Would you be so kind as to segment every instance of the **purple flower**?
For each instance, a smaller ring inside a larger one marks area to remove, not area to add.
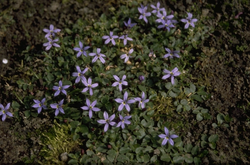
[[[41,101],[37,100],[34,99],[35,104],[31,107],[36,108],[37,108],[38,114],[40,113],[42,109],[47,109],[47,108],[44,104],[44,103],[46,99],[44,97]]]
[[[131,116],[127,116],[123,117],[124,116],[119,115],[120,120],[121,120],[117,125],[116,127],[120,127],[121,126],[123,130],[125,128],[125,124],[131,124],[131,122],[127,120],[131,118]]]
[[[100,60],[104,65],[105,61],[103,57],[107,57],[105,55],[100,53],[101,51],[101,49],[99,48],[97,48],[97,53],[89,53],[90,56],[95,56],[92,61],[92,63],[96,62],[98,58],[99,60],[100,58]]]
[[[121,111],[125,105],[126,110],[129,112],[130,110],[130,106],[128,105],[135,102],[135,100],[131,99],[133,100],[128,100],[128,94],[129,93],[125,92],[123,100],[119,98],[118,98],[114,100],[118,103],[121,103],[118,108],[118,111]]]
[[[175,57],[180,58],[180,57],[177,53],[181,52],[179,51],[171,51],[170,49],[166,48],[165,49],[168,53],[164,55],[164,58],[168,58],[166,57],[173,58],[175,55]]]
[[[59,47],[61,46],[56,43],[54,43],[60,40],[58,39],[52,40],[51,38],[47,38],[49,42],[43,44],[43,46],[45,46],[47,51],[48,50],[53,46],[55,47]]]
[[[152,13],[155,13],[159,14],[161,10],[162,11],[166,11],[165,10],[164,8],[160,8],[160,2],[157,2],[157,6],[151,5],[151,6],[154,10],[153,9]]]
[[[169,131],[165,126],[164,128],[165,134],[163,134],[157,135],[161,138],[163,138],[162,145],[166,145],[167,141],[168,142],[173,146],[174,145],[174,141],[172,139],[179,137],[178,136],[174,134],[171,135],[170,136]]]
[[[164,21],[166,20],[162,20],[162,25],[159,25],[158,28],[166,28],[169,32],[171,27],[175,27],[170,20]]]
[[[62,107],[64,100],[63,98],[59,103],[60,104],[55,103],[51,104],[50,105],[51,108],[56,109],[55,111],[55,115],[56,117],[59,113],[59,111],[64,114],[65,114],[63,108]]]
[[[122,85],[128,86],[126,85],[128,85],[127,81],[123,81],[126,79],[126,75],[123,75],[122,79],[120,81],[120,79],[117,75],[113,75],[113,76],[116,80],[117,81],[113,83],[112,86],[114,87],[118,85],[119,85],[119,90],[122,91]]]
[[[124,23],[126,27],[130,29],[131,28],[137,24],[135,23],[131,23],[131,20],[130,17],[127,23],[125,21]]]
[[[105,124],[104,128],[104,132],[106,132],[108,130],[109,126],[109,125],[113,126],[117,123],[111,121],[115,118],[115,114],[114,114],[109,117],[108,113],[105,111],[103,117],[104,115],[104,120],[97,120],[97,122],[101,124]]]
[[[91,103],[90,104],[90,100],[88,99],[86,99],[86,102],[87,106],[84,106],[80,108],[84,110],[89,110],[89,118],[92,118],[92,114],[93,112],[91,111],[96,111],[94,112],[100,111],[100,109],[93,106],[95,106],[97,102],[97,100],[96,100]]]
[[[186,23],[184,28],[187,29],[189,26],[190,25],[193,27],[195,27],[194,22],[197,22],[199,20],[195,18],[193,20],[192,18],[192,14],[191,13],[187,13],[188,15],[189,16],[185,19],[181,19],[181,22]]]
[[[150,100],[145,98],[145,94],[146,93],[142,92],[142,97],[140,98],[141,97],[134,98],[134,100],[139,102],[138,107],[140,108],[141,106],[142,109],[145,108],[145,103],[150,102],[148,101]]]
[[[164,80],[170,77],[171,75],[171,83],[174,84],[174,78],[175,76],[179,76],[180,74],[180,72],[179,72],[177,67],[176,67],[171,71],[164,69],[164,71],[163,72],[167,74],[163,76],[162,79],[164,79]]]
[[[139,79],[141,82],[144,81],[145,77],[141,75],[140,77],[139,75]]]
[[[54,27],[51,23],[50,28],[51,29],[43,29],[44,32],[48,34],[45,35],[45,38],[47,38],[51,36],[53,36],[54,38],[55,34],[56,33],[57,33],[61,31],[60,29],[54,29]]]
[[[124,43],[125,46],[127,44],[127,40],[132,41],[133,41],[133,39],[128,37],[128,35],[121,35],[123,36],[119,37],[119,39],[124,39],[123,43]]]
[[[69,85],[62,86],[62,82],[60,79],[59,84],[59,86],[53,86],[53,90],[57,90],[56,91],[54,95],[54,97],[59,95],[60,93],[61,92],[65,94],[66,96],[67,94],[67,93],[65,89],[69,88],[71,86]]]
[[[119,37],[115,35],[113,35],[113,33],[114,32],[110,31],[110,36],[106,36],[108,35],[101,37],[104,39],[106,39],[105,44],[107,44],[111,41],[114,46],[116,44],[114,39]]]
[[[130,59],[128,58],[132,56],[129,55],[133,53],[133,49],[130,49],[128,54],[123,54],[119,57],[122,59],[125,59],[124,62],[125,63]]]
[[[164,10],[162,14],[160,13],[157,14],[158,20],[157,18],[156,22],[160,23],[164,20],[169,20],[173,18],[174,16],[175,15],[171,15],[167,16],[167,12]]]
[[[93,91],[92,88],[94,88],[98,86],[98,83],[96,83],[92,84],[92,79],[90,78],[88,78],[88,82],[86,78],[85,77],[82,81],[82,83],[87,87],[83,89],[82,92],[85,92],[89,90],[90,95],[93,95]]]
[[[87,72],[88,68],[85,68],[84,71],[81,71],[80,67],[78,66],[76,66],[77,72],[73,72],[72,76],[75,77],[77,77],[75,81],[75,83],[78,83],[79,81],[84,79],[85,78],[84,74]]]
[[[142,4],[140,9],[140,7],[138,7],[138,11],[139,11],[141,15],[140,15],[139,19],[144,19],[145,22],[148,23],[148,21],[146,17],[149,16],[151,16],[151,13],[149,12],[145,12],[147,11],[147,7],[145,5],[145,8]]]
[[[81,47],[77,47],[73,48],[73,50],[78,51],[77,56],[78,57],[80,57],[82,54],[86,56],[87,58],[87,55],[86,50],[90,48],[90,46],[87,46],[83,48],[83,45],[81,41],[79,41],[79,46]]]
[[[2,121],[6,121],[5,120],[7,116],[12,117],[13,117],[12,113],[8,112],[8,110],[10,107],[10,103],[8,103],[4,109],[4,107],[1,103],[0,106],[0,117],[2,114]]]

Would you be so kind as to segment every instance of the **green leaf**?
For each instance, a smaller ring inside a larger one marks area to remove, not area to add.
[[[166,98],[167,96],[166,92],[164,92],[160,91],[162,97]]]
[[[71,128],[73,129],[77,127],[79,123],[78,121],[72,121],[70,124]]]
[[[218,139],[218,135],[214,134],[215,135],[211,135],[208,139],[209,142],[216,142]]]
[[[139,85],[138,84],[138,88],[143,92],[146,92],[147,91],[145,86]]]
[[[191,92],[189,88],[184,88],[184,93],[187,95],[189,95]]]
[[[201,146],[202,148],[206,147],[207,143],[206,141],[201,141]]]
[[[196,117],[196,120],[200,121],[203,120],[202,113],[198,113]]]
[[[199,106],[198,108],[194,109],[193,112],[195,114],[201,113],[200,112]]]
[[[212,126],[214,128],[216,128],[218,125],[215,123],[213,123]]]
[[[171,161],[171,157],[167,154],[165,153],[161,155],[160,160],[167,162],[170,162]]]
[[[153,163],[157,161],[157,155],[153,155],[155,156],[151,157],[150,162]]]
[[[143,147],[139,147],[135,149],[135,153],[138,154],[142,153],[142,152],[144,148]]]
[[[171,82],[167,82],[165,85],[165,86],[167,89],[171,89],[172,85]]]
[[[151,110],[147,112],[148,117],[149,116],[153,116],[155,111],[153,110]]]
[[[149,154],[144,154],[141,158],[142,162],[144,163],[148,163],[150,159],[150,158]]]
[[[75,141],[79,139],[80,135],[79,137],[79,134],[74,134],[73,137],[74,142]]]
[[[24,110],[25,117],[28,118],[29,118],[31,113],[30,110],[26,110],[25,112]]]
[[[177,107],[176,111],[179,112],[183,111],[182,110],[182,105],[180,103]]]
[[[88,134],[89,132],[89,130],[87,126],[85,125],[79,125],[81,126],[77,127],[78,131],[82,133],[83,134]]]
[[[68,164],[73,165],[77,165],[78,163],[78,161],[74,159],[70,159],[72,160],[68,161]]]
[[[202,102],[203,101],[201,97],[198,95],[192,95],[191,98],[195,99],[197,101]]]
[[[110,96],[106,95],[101,98],[101,102],[105,104],[106,103],[109,101],[109,97]]]
[[[96,149],[96,151],[104,153],[108,152],[107,151],[106,146],[104,144],[100,144]]]
[[[192,108],[188,105],[184,105],[184,109],[187,111],[190,111],[191,109]]]
[[[33,117],[37,117],[38,115],[38,113],[36,112],[31,112],[31,116]]]
[[[148,124],[144,118],[141,122],[141,123],[144,127],[148,127]]]
[[[188,154],[184,155],[185,162],[188,163],[192,163],[193,162],[193,158],[191,154]]]
[[[212,142],[213,143],[209,143],[210,148],[215,149],[216,149],[216,143]]]
[[[114,142],[109,142],[110,145],[111,143],[112,148],[115,148],[113,149],[118,150],[118,148]]]
[[[90,156],[94,155],[94,152],[90,150],[87,150],[87,155]]]
[[[50,73],[47,73],[47,75],[45,79],[46,79],[46,81],[50,82],[54,80],[54,76]]]
[[[218,124],[222,124],[224,121],[224,115],[220,113],[217,115],[217,118]]]
[[[186,153],[187,152],[191,152],[192,148],[193,148],[192,144],[187,144],[184,149]]]
[[[121,154],[129,152],[131,150],[130,147],[122,147],[121,149],[120,147],[119,153],[121,153]]]
[[[139,132],[138,136],[137,134],[138,139],[142,139],[146,134],[144,130],[145,129],[140,129]]]
[[[200,158],[196,157],[194,157],[194,161],[195,165],[199,165],[201,162]]]
[[[204,114],[208,112],[208,109],[203,109],[202,108],[201,113]]]
[[[12,106],[13,109],[19,109],[20,105],[18,102],[14,101],[13,101],[11,106]]]
[[[154,150],[153,149],[151,146],[147,146],[144,150],[143,152],[145,153],[146,152],[150,153]]]
[[[169,96],[174,98],[177,97],[177,94],[171,91],[169,92]]]
[[[161,71],[161,67],[154,67],[153,70],[155,72],[160,72]]]
[[[107,159],[111,162],[113,162],[116,156],[116,151],[112,150],[110,150],[107,152],[108,156],[107,154]]]
[[[59,56],[60,57],[57,57],[59,67],[60,66],[62,66],[64,62],[64,58]]]
[[[208,140],[208,136],[206,134],[202,134],[201,139],[201,140],[206,141]]]
[[[107,103],[106,105],[105,103],[105,108],[109,110],[110,109],[112,109],[112,104],[111,103]]]
[[[71,34],[72,32],[69,28],[65,28],[66,33]]]
[[[73,49],[69,48],[67,48],[67,52],[70,54],[74,54],[74,53]]]
[[[182,99],[181,102],[182,105],[188,105],[188,101],[186,99]]]
[[[176,147],[178,148],[183,147],[183,141],[177,141],[175,144]]]
[[[199,149],[198,146],[194,146],[192,149],[191,154],[194,155],[192,156],[197,155]]]
[[[123,154],[119,154],[117,158],[117,161],[122,162],[129,161],[129,158],[125,155]]]
[[[173,157],[173,162],[176,163],[182,163],[184,160],[185,159],[181,156],[177,156]]]
[[[190,92],[195,93],[196,89],[195,85],[191,83],[190,86]]]

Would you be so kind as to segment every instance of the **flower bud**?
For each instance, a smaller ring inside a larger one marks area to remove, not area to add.
[[[139,79],[141,82],[144,81],[145,77],[141,75],[140,77],[139,75]]]

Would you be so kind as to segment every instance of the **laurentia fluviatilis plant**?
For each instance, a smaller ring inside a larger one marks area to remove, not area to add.
[[[48,25],[50,29],[44,28],[45,36],[44,50],[41,55],[34,54],[32,60],[41,59],[43,64],[41,68],[42,72],[34,76],[34,83],[42,78],[42,87],[47,90],[37,92],[38,94],[25,99],[24,106],[33,108],[30,112],[39,112],[38,117],[45,112],[60,123],[67,121],[71,127],[72,140],[79,140],[83,143],[79,146],[81,152],[68,153],[69,159],[68,164],[84,164],[91,163],[100,164],[145,163],[160,164],[164,162],[179,163],[192,163],[199,164],[202,157],[201,150],[196,144],[183,144],[182,137],[185,127],[181,125],[188,125],[181,118],[181,113],[189,113],[197,107],[198,103],[205,100],[206,93],[203,88],[197,87],[187,78],[191,60],[193,55],[188,53],[200,43],[202,37],[206,37],[209,29],[205,26],[189,12],[181,14],[168,10],[159,3],[146,5],[135,2],[129,2],[127,6],[122,6],[109,16],[102,14],[98,20],[85,20],[79,19],[71,28],[57,29],[52,25]],[[166,102],[160,102],[161,106],[157,105],[160,97],[166,98],[174,109],[171,114],[171,118],[166,108]],[[4,120],[7,115],[11,116],[4,107],[0,106]],[[163,108],[158,110],[159,106]],[[175,121],[172,117],[175,116]]]

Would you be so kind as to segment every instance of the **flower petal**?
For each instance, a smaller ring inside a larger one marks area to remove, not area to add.
[[[104,132],[106,132],[108,130],[109,126],[109,125],[110,124],[106,123],[104,128]]]
[[[105,111],[103,115],[105,120],[107,120],[109,117],[108,113]]]
[[[167,137],[169,134],[169,130],[165,127],[164,126],[164,131]]]
[[[97,122],[101,124],[105,124],[106,122],[106,120],[104,120],[100,119],[102,120],[97,120]]]
[[[111,121],[115,118],[115,114],[114,114],[110,116],[109,121]]]

